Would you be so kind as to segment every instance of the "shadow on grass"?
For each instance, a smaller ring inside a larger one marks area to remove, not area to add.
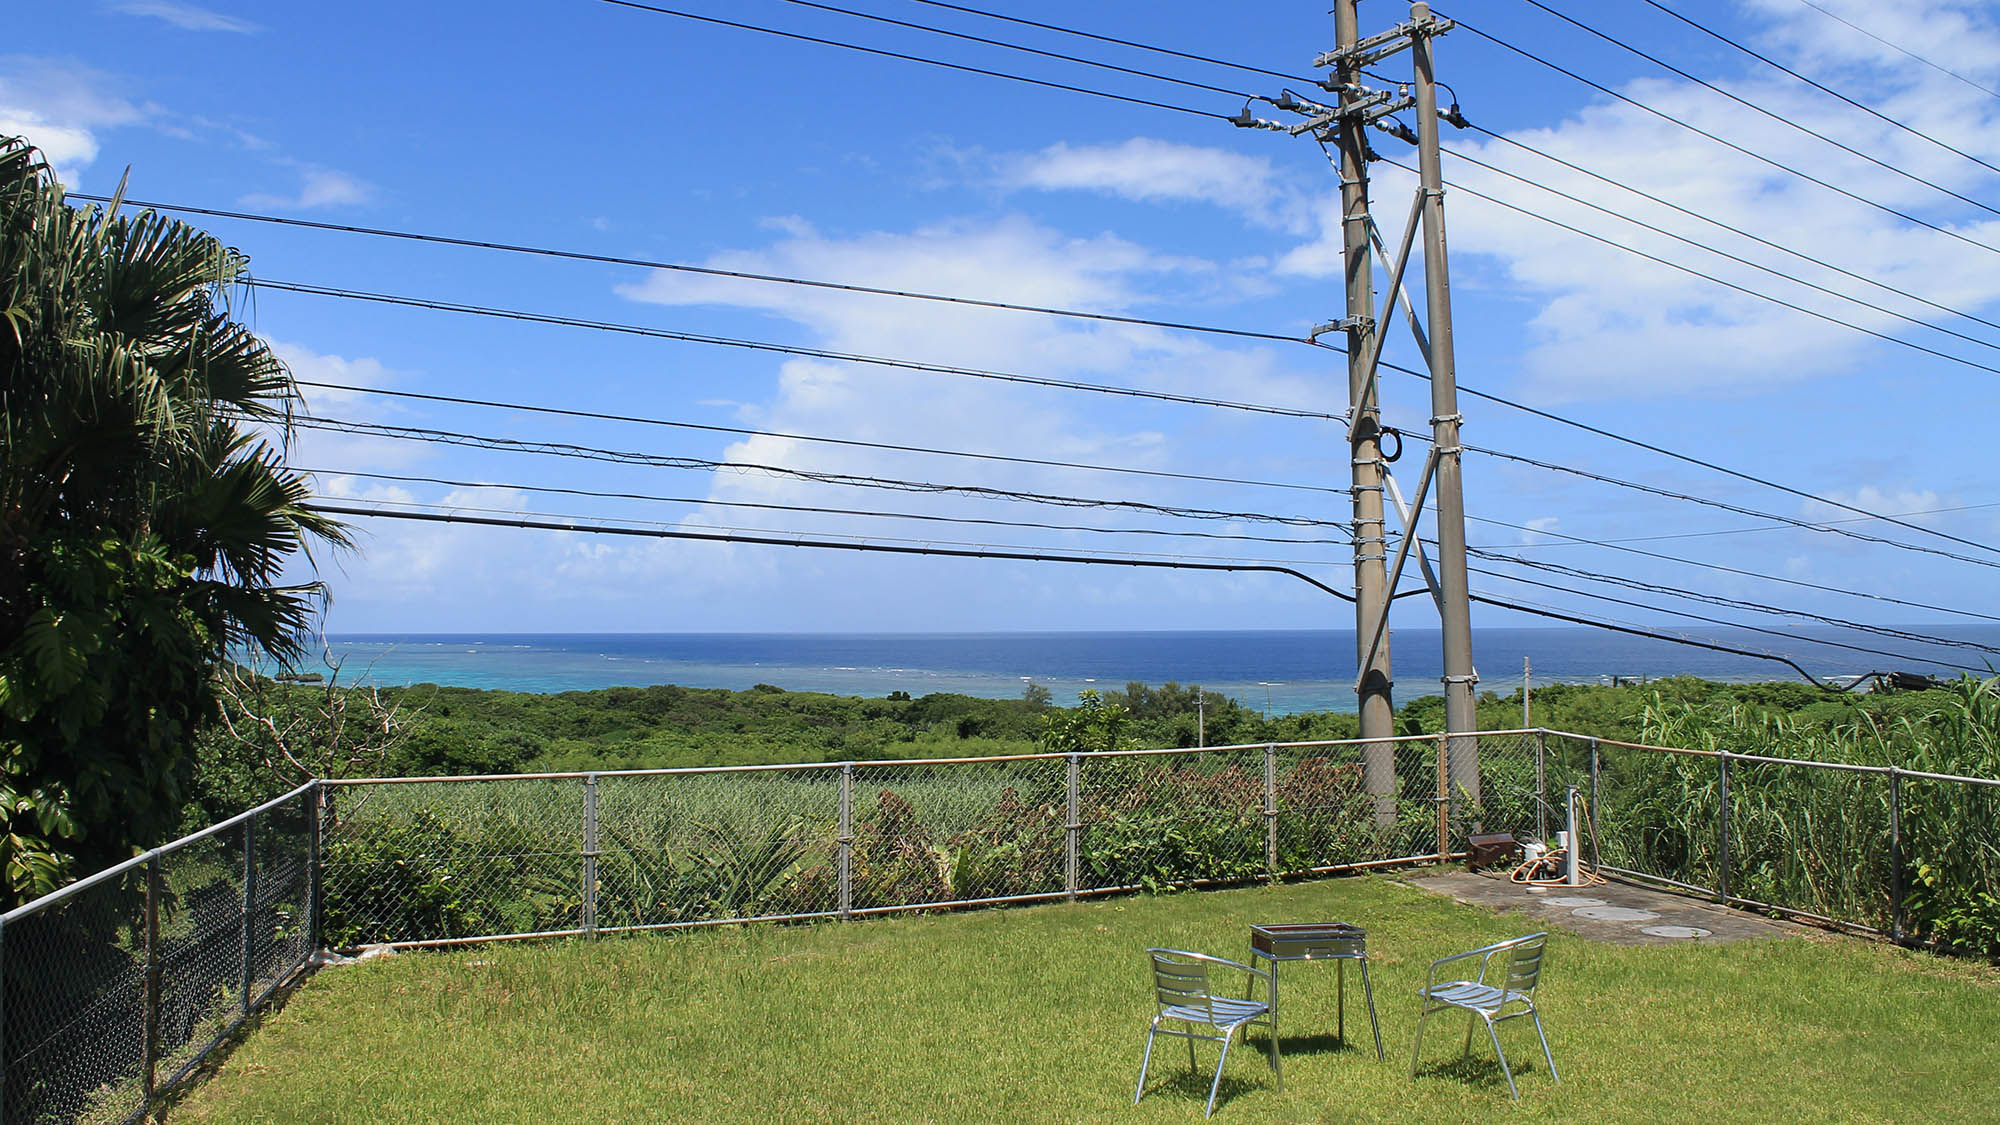
[[[1183,1066],[1170,1076],[1162,1075],[1158,1069],[1149,1071],[1144,1097],[1150,1098],[1162,1095],[1189,1100],[1198,1108],[1206,1104],[1214,1074],[1212,1067],[1191,1071]],[[1217,1088],[1215,1104],[1217,1113],[1234,1098],[1261,1089],[1275,1090],[1275,1078],[1266,1066],[1262,1081],[1254,1081],[1225,1073]]]
[[[1445,1060],[1419,1064],[1416,1073],[1417,1080],[1448,1079],[1481,1089],[1497,1089],[1504,1092],[1507,1088],[1506,1078],[1497,1059],[1475,1053],[1469,1056],[1453,1056]],[[1517,1087],[1525,1080],[1536,1077],[1546,1080],[1550,1077],[1538,1056],[1532,1066],[1525,1061],[1515,1061],[1510,1058]]]

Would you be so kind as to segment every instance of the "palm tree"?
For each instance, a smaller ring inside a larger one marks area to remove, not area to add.
[[[299,656],[325,590],[319,583],[283,584],[285,561],[317,545],[350,546],[343,526],[310,510],[308,482],[282,465],[297,389],[280,359],[230,314],[247,259],[202,231],[150,212],[71,208],[39,152],[20,140],[0,140],[0,618],[0,891],[29,895],[154,840],[175,823],[189,778],[188,736],[215,711],[214,671],[232,651],[259,649],[285,662]]]

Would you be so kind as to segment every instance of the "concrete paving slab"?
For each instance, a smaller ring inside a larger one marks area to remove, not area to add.
[[[1527,916],[1538,927],[1555,926],[1595,940],[1627,945],[1666,945],[1691,941],[1722,942],[1768,938],[1815,931],[1798,924],[1776,920],[1683,895],[1617,880],[1585,888],[1542,888],[1513,883],[1505,871],[1473,873],[1458,867],[1408,873],[1404,880],[1414,887],[1464,903]]]

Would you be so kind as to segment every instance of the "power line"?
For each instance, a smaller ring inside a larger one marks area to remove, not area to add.
[[[1464,152],[1446,148],[1452,156],[1511,180],[1533,187],[1571,202],[1748,267],[1867,309],[1986,348],[2000,350],[1998,344],[1867,301],[1699,241],[1524,176],[1495,166]],[[1909,342],[1824,314],[1812,313],[1837,324],[1909,346]],[[1686,268],[1619,243],[1599,238],[1610,245],[1679,268]],[[1553,223],[1553,219],[1504,202],[1502,205]],[[1736,287],[1739,291],[1776,300],[1746,287]],[[1777,302],[1789,308],[1812,312],[1787,302]],[[1500,202],[1470,189],[1464,189],[1491,201]],[[1558,223],[1566,229],[1587,234],[1574,227]],[[1954,358],[1939,352],[1923,349],[1931,354]],[[1999,375],[2000,368],[1984,368]],[[1709,280],[1721,280],[1698,273]]]
[[[1747,508],[1722,501],[1696,496],[1520,455],[1469,445],[1465,445],[1468,451],[1551,471],[1558,472],[1653,495],[1712,507],[1753,518],[1782,522],[1799,529],[1828,533],[1905,550],[1935,555],[1979,566],[2000,569],[2000,562],[1976,558],[1934,548],[1892,540],[1827,524],[1820,524]]]
[[[1838,648],[1915,663],[1927,663],[1958,670],[1979,673],[1989,671],[1986,667],[1961,664],[1949,661],[1884,651],[1827,639],[1809,637],[1740,622],[1734,622],[1679,610],[1575,589],[1491,570],[1481,570],[1480,573],[1505,580],[1594,600],[1676,616],[1733,629],[1738,629],[1805,643]]]
[[[866,54],[925,64],[955,71],[1009,80],[1035,86],[1225,121],[1230,120],[1227,115],[1161,102],[935,59],[714,17],[626,0],[600,0],[609,5],[660,15],[670,16],[707,24],[761,33],[787,39],[840,48]]]
[[[123,206],[403,240],[421,243],[483,249],[561,259],[864,294],[1102,322],[1286,343],[1310,343],[1306,338],[1230,328],[1177,323],[1128,316],[857,285],[593,253],[462,238],[239,211],[155,202],[124,198]],[[113,197],[67,192],[68,197],[109,204]]]
[[[1696,76],[1634,46],[1535,0],[1522,1],[1587,33],[1771,119],[1902,177],[1995,215],[2000,215],[2000,209],[1939,184],[1860,150]]]
[[[1289,567],[1264,564],[1234,563],[1211,563],[1069,555],[1037,551],[1013,551],[889,545],[727,533],[713,533],[568,522],[505,519],[445,513],[407,512],[314,503],[305,505],[309,510],[327,514],[613,535],[881,553],[1044,562],[1058,562],[1163,569],[1277,573],[1293,577],[1342,600],[1352,602],[1354,596]]]
[[[1812,0],[1798,0],[1802,4],[1843,25],[1873,40],[1990,96],[2000,99],[2000,93],[1882,37],[1851,22]]]
[[[1656,584],[1625,576],[1607,574],[1547,561],[1507,555],[1501,552],[1469,548],[1469,552],[1489,561],[1508,563],[1579,579],[1726,608],[1811,621],[1829,626],[1924,644],[1968,648],[1999,655],[2000,648],[1973,641],[1917,633],[1888,626],[1880,626],[1788,607],[1779,607],[1717,594]]]
[[[1160,81],[1195,89],[1247,99],[1256,97],[1245,92],[1147,71],[1143,71],[1077,56],[1048,51],[1028,46],[830,5],[809,0],[782,0],[794,5],[888,25],[972,42],[1137,77]]]
[[[695,431],[778,439],[884,451],[1179,480],[1343,495],[1347,490],[1321,486],[1064,461],[999,454],[950,450],[920,446],[735,427],[499,401],[297,379],[296,385],[362,394],[636,424]]]
[[[543,520],[575,520],[583,518],[561,513],[550,513],[460,504],[371,498],[370,503],[389,506],[396,511],[426,511],[498,516]],[[1163,552],[1107,552],[1084,548],[1076,548],[1092,557],[1178,559],[1206,562],[1239,562],[1294,566],[1319,565],[1319,560],[1272,559],[1257,557],[1218,556]],[[815,533],[843,541],[867,543],[920,543],[946,547],[991,548],[1006,550],[1030,550],[1022,545],[968,542],[927,538],[898,537],[832,532]],[[701,521],[690,525],[715,531],[764,536],[790,537],[801,533],[779,529],[734,527]],[[690,526],[687,521],[627,521],[628,526],[667,528]]]
[[[989,308],[1304,345],[1337,352],[1341,349],[1307,338],[1087,312],[877,288],[588,253],[332,223],[255,213],[126,199],[121,203],[136,207],[346,233],[600,263],[631,266]],[[1889,517],[1697,458],[1460,384],[1460,392],[1628,445],[1840,509],[1984,549],[1993,548]],[[1383,367],[1426,380],[1429,373],[1384,361]],[[72,197],[106,203],[112,198],[72,192]]]
[[[404,483],[429,484],[453,488],[496,489],[590,498],[859,517],[1112,535],[1130,535],[1273,543],[1298,546],[1341,545],[1347,541],[1228,533],[1140,528],[1121,528],[917,513],[800,505],[566,488],[553,486],[466,480],[343,469],[331,469],[290,466],[291,471],[323,477],[350,477]]]
[[[1886,333],[1871,329],[1775,296],[1727,280],[1710,273],[1650,253],[1496,197],[1459,183],[1447,180],[1449,186],[1498,206],[1532,218],[1611,247],[1732,290],[1883,341],[1893,343],[1950,362],[2000,376],[2000,368],[1980,363]],[[1471,157],[1453,152],[1455,156],[1510,178],[1522,179]],[[1413,171],[1397,160],[1384,160],[1390,165],[1408,171]],[[1532,185],[1554,194],[1565,195],[1561,191],[1538,184]],[[1862,302],[1830,290],[1824,290],[1841,299]],[[1964,338],[1990,347],[1994,346],[1968,336]],[[1725,257],[1734,257],[1721,251],[1703,247]],[[1757,264],[1736,257],[1735,260],[1754,266]],[[1763,266],[1756,266],[1769,272],[1778,273]],[[1636,220],[1628,220],[1638,225],[1648,226]],[[1951,330],[1938,328],[1946,333]],[[1889,313],[1894,317],[1902,314]]]
[[[2000,616],[1962,609],[1912,601],[1877,593],[1827,585],[1769,573],[1745,570],[1720,564],[1624,546],[1629,542],[1682,538],[1676,535],[1638,537],[1631,540],[1609,540],[1585,538],[1545,529],[1539,529],[1484,517],[1468,515],[1468,520],[1536,535],[1558,539],[1567,544],[1594,546],[1647,558],[1830,593],[1988,621],[2000,622]],[[1774,523],[1762,527],[1688,534],[1697,535],[1717,535],[1780,529],[1787,525]],[[1487,550],[1500,549],[1512,550],[1531,549],[1556,544],[1517,543],[1479,548]]]
[[[1728,37],[1656,0],[1643,0],[1650,6],[1693,28],[1822,92],[1936,146],[1996,172],[2000,172],[2000,167],[1924,132],[1794,70],[1734,39]]]
[[[1337,523],[1301,517],[1152,504],[1133,500],[1084,498],[973,485],[946,484],[792,468],[768,464],[718,461],[704,458],[613,450],[568,443],[528,441],[417,427],[405,427],[309,416],[292,420],[295,427],[420,442],[662,468],[766,474],[822,484],[930,494],[954,494],[1072,508],[1098,508],[1140,511],[1179,518],[1260,522],[1303,527],[1342,527]]]
[[[1866,197],[1735,143],[1629,96],[1598,83],[1547,59],[1455,18],[1458,26],[1481,38],[1669,123],[1694,133],[1773,168],[1900,219],[1992,253],[2000,254],[2000,248],[1977,240],[1959,232]]]
[[[301,283],[252,278],[243,282],[251,287],[542,324],[580,328],[661,339],[759,351],[1038,386],[1298,418],[1345,422],[1345,415],[1264,404],[1257,404],[1173,393],[862,354],[749,339],[724,337],[614,322]]]
[[[1060,33],[1106,43],[1281,79],[1312,82],[1317,81],[1268,69],[1085,31],[1073,28],[1031,20],[977,8],[944,2],[940,0],[911,0],[916,3]]]
[[[1768,652],[1737,648],[1708,640],[1661,632],[1627,623],[1582,616],[1531,603],[1519,602],[1474,590],[1469,593],[1469,601],[1554,620],[1713,651],[1782,663],[1790,667],[1814,686],[1823,688],[1827,686],[1789,657]]]
[[[2000,323],[1965,310],[1937,302],[1769,239],[1750,231],[1688,208],[1505,135],[1468,122],[1468,129],[1545,159],[1581,174],[1638,196],[1682,214],[1815,265],[1940,311],[1998,329]]]

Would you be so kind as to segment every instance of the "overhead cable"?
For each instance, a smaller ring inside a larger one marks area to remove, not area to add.
[[[719,461],[703,458],[613,450],[569,443],[528,441],[418,427],[405,427],[303,415],[291,423],[298,428],[383,437],[400,440],[662,468],[757,473],[831,485],[918,493],[967,495],[988,499],[1024,502],[1071,508],[1096,508],[1141,511],[1178,518],[1259,522],[1306,527],[1343,527],[1339,523],[1302,517],[1153,504],[1134,500],[1085,498],[964,484],[948,484],[801,469],[769,464]]]
[[[1349,490],[1322,486],[1065,461],[1000,454],[952,450],[911,445],[745,428],[564,408],[307,380],[295,380],[297,385],[360,394],[645,425],[677,429],[804,442],[883,451],[1189,481],[1345,495]]]
[[[2000,345],[1937,323],[1915,317],[1836,290],[1680,234],[1625,213],[1496,166],[1464,152],[1445,147],[1451,156],[1506,178],[1706,252],[1849,303],[1989,349],[2000,350]],[[1910,342],[1784,301],[1778,301],[1753,289],[1731,285],[1739,291],[1763,297],[1793,309],[1815,315],[1839,325],[1908,346]],[[1732,284],[1608,239],[1597,239],[1604,243],[1726,285]],[[1500,204],[1593,238],[1597,236],[1509,203]],[[1968,362],[1928,348],[1920,350],[1958,362]],[[1462,189],[1495,202],[1501,202],[1471,189]],[[2000,368],[1988,368],[1992,372],[2000,375]]]
[[[1055,32],[1101,42],[1276,78],[1309,81],[1313,80],[1259,67],[1186,52],[1019,17],[983,9],[935,0],[911,0],[916,3]]]
[[[1943,637],[1830,616],[1800,609],[1774,606],[1681,587],[1657,584],[1626,576],[1602,573],[1543,560],[1530,559],[1501,552],[1469,547],[1467,552],[1491,562],[1502,562],[1583,580],[1725,608],[1809,621],[1837,628],[1873,634],[1893,639],[1933,645],[1967,648],[2000,656],[2000,647],[1969,640]]]
[[[1661,561],[1829,593],[1986,621],[2000,622],[2000,616],[1965,609],[1912,601],[1875,592],[1828,585],[1766,572],[1753,571],[1626,546],[1630,542],[1680,538],[1674,535],[1639,537],[1628,540],[1593,539],[1468,514],[1466,518],[1470,521],[1560,540],[1562,544],[1524,543],[1482,546],[1482,550],[1520,550],[1564,544],[1593,546]],[[1785,523],[1770,523],[1760,527],[1691,534],[1698,535],[1719,535],[1789,528]],[[1853,520],[1825,522],[1832,523],[1859,522],[1859,517]]]
[[[1910,181],[1995,215],[2000,215],[2000,208],[1966,195],[1846,144],[1839,140],[1683,70],[1668,62],[1536,0],[1522,1],[1602,40],[1764,116]]]
[[[1245,92],[1147,71],[1143,71],[1072,55],[1048,51],[1028,46],[830,5],[809,0],[782,0],[789,4],[888,25],[972,42],[1118,73],[1246,99],[1255,97]]]
[[[1281,416],[1345,422],[1345,415],[1265,404],[1241,402],[1166,392],[854,353],[750,339],[724,337],[614,322],[301,283],[250,277],[243,284],[259,288],[541,324],[580,328],[653,338],[879,366],[923,372]]]
[[[1933,664],[1958,670],[1979,673],[1991,671],[1987,666],[1962,664],[1950,661],[1879,650],[1838,641],[1811,637],[1744,623],[1715,618],[1662,606],[1584,591],[1488,569],[1481,569],[1476,572],[1505,580],[1585,598],[1649,611],[1810,644],[1837,648],[1909,662]]]
[[[1990,170],[2000,173],[2000,167],[1972,153],[1967,152],[1813,79],[1754,49],[1713,29],[1656,0],[1643,0],[1650,6],[1693,28],[1822,92],[1901,130]]]
[[[312,502],[304,506],[309,510],[326,514],[627,536],[930,556],[1057,562],[1162,569],[1276,573],[1293,577],[1346,602],[1354,602],[1354,594],[1337,589],[1294,568],[1267,564],[1194,562],[1071,555],[1049,552],[951,548],[828,541],[804,537],[750,535],[722,532],[699,532],[560,521],[511,519],[442,513],[410,512]]]
[[[288,466],[292,471],[327,478],[349,477],[403,483],[429,484],[458,489],[491,489],[589,498],[856,517],[1109,535],[1125,535],[1271,543],[1297,546],[1342,545],[1349,541],[1185,530],[1106,527],[1083,524],[1061,524],[963,516],[787,504],[567,488],[546,485],[466,480],[357,470]]]
[[[846,292],[1052,316],[1056,317],[1297,344],[1310,343],[1305,337],[1220,327],[1187,324],[1112,314],[874,287],[651,260],[336,223],[249,212],[123,198],[122,206],[411,241],[420,243],[466,247],[553,258]],[[113,197],[71,192],[66,197],[109,204]]]
[[[1843,25],[1881,44],[1987,95],[2000,99],[2000,92],[1981,84],[1851,22],[1813,0],[1798,0],[1802,4]]]
[[[805,42],[938,67],[960,72],[1008,80],[1049,89],[1092,96],[1120,102],[1227,121],[1228,115],[1141,98],[920,56],[740,22],[627,0],[600,0],[613,6]]]
[[[1821,187],[1851,200],[1908,222],[1989,252],[2000,254],[2000,248],[1839,186],[1738,144],[1585,77],[1545,58],[1493,35],[1454,17],[1456,24],[1470,33],[1669,123],[1694,133],[1773,168]]]
[[[1946,313],[1998,329],[2000,322],[1985,318],[1964,309],[1940,303],[1762,236],[1751,230],[1728,223],[1597,172],[1511,137],[1469,122],[1465,126],[1470,130],[1555,163],[1570,170],[1633,194],[1674,211],[1820,267]]]
[[[1559,621],[1718,652],[1772,661],[1786,665],[1815,686],[1825,688],[1825,684],[1808,672],[1791,657],[1770,652],[1739,648],[1704,639],[1663,632],[1628,623],[1584,616],[1540,605],[1503,598],[1476,589],[1468,593],[1469,601]]]
[[[1883,341],[1896,344],[1946,361],[2000,376],[2000,368],[1958,356],[1887,333],[1868,328],[1755,289],[1729,281],[1720,277],[1648,252],[1499,198],[1446,178],[1447,185],[1477,198],[1622,251],[1726,288]],[[1515,179],[1521,179],[1474,158],[1454,153],[1469,162]],[[1384,160],[1390,165],[1414,173],[1413,169],[1395,160]],[[1720,251],[1711,251],[1749,265],[1755,264]],[[1830,290],[1822,290],[1842,299],[1865,303]],[[1565,194],[1555,189],[1536,184],[1535,185],[1560,196]],[[1977,343],[1985,344],[1970,337],[1962,337]],[[1643,226],[1648,225],[1635,220],[1628,220]],[[1902,314],[1889,313],[1894,317]]]
[[[1662,497],[1708,506],[1754,518],[1785,523],[1799,529],[1838,535],[1858,540],[1942,557],[1979,566],[2000,569],[2000,561],[1976,558],[1926,546],[1888,539],[1849,529],[1755,510],[1723,501],[1688,494],[1529,457],[1466,444],[1467,451]]]

